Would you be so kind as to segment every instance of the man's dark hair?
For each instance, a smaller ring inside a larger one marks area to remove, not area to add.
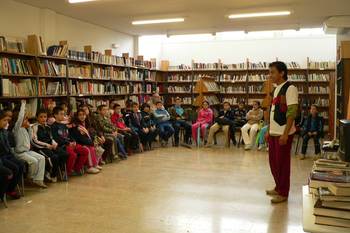
[[[97,108],[97,111],[101,111],[104,107],[107,107],[107,105],[101,104],[103,105],[99,105]]]
[[[54,107],[53,111],[53,115],[56,115],[60,112],[65,110],[61,107],[57,106],[58,107]]]
[[[136,102],[133,102],[131,106],[134,107],[134,106],[138,106],[140,105]]]
[[[36,114],[36,118],[37,117],[41,114],[48,114],[48,111],[46,109],[42,108],[38,110]]]
[[[156,105],[160,103],[163,104],[162,101],[156,101]]]
[[[283,72],[284,74],[283,73],[283,78],[284,80],[288,80],[288,71],[287,67],[285,63],[280,61],[277,61],[273,62],[269,64],[269,68],[272,68],[273,67],[277,69],[279,73]]]

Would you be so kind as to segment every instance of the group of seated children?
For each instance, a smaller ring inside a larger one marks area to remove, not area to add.
[[[107,105],[99,105],[96,112],[92,112],[89,105],[83,103],[74,114],[68,114],[68,106],[65,102],[59,105],[51,104],[45,109],[38,109],[35,121],[30,124],[25,108],[26,102],[22,101],[19,109],[0,111],[0,197],[3,199],[5,193],[14,199],[21,198],[16,189],[25,172],[32,184],[42,188],[48,188],[44,182],[57,182],[58,177],[65,181],[70,176],[82,175],[83,173],[96,174],[102,170],[102,166],[106,161],[125,160],[134,153],[152,149],[152,144],[158,135],[162,146],[166,146],[172,137],[174,146],[179,146],[180,140],[180,132],[183,132],[183,143],[188,145],[202,143],[211,146],[215,141],[215,134],[221,129],[225,134],[225,145],[229,146],[231,140],[236,145],[235,130],[241,128],[244,142],[247,150],[251,148],[263,114],[258,101],[253,103],[253,109],[247,113],[243,102],[235,109],[231,109],[230,103],[224,102],[222,111],[214,119],[214,112],[210,107],[209,102],[204,101],[195,118],[193,112],[182,107],[181,98],[177,97],[173,106],[167,111],[160,100],[155,101],[154,106],[145,103],[140,106],[134,102],[128,102],[124,110],[118,103],[114,103],[110,109]],[[315,127],[315,123],[310,123],[311,130]]]

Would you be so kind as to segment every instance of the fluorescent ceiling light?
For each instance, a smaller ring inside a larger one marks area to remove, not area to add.
[[[90,2],[95,1],[97,0],[68,0],[68,2],[72,4],[77,3]]]
[[[133,21],[132,24],[135,25],[153,24],[170,23],[180,22],[184,22],[184,18],[170,18],[168,19],[163,19],[147,20]]]
[[[289,11],[272,11],[274,12],[269,12],[251,13],[233,14],[228,16],[228,18],[233,19],[246,18],[261,17],[278,16],[284,16],[289,15],[292,13]]]

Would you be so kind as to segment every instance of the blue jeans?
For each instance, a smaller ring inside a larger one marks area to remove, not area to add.
[[[258,145],[262,145],[266,143],[265,138],[266,132],[267,134],[268,126],[265,126],[261,128],[259,133],[257,141]]]
[[[168,141],[169,138],[173,135],[175,131],[170,122],[166,121],[167,122],[162,122],[158,123],[157,128],[158,126],[159,132],[159,134],[160,138],[166,141]]]
[[[117,136],[116,138],[115,136],[115,142],[118,149],[119,154],[118,152],[118,154],[122,156],[122,158],[126,158],[127,156],[127,152],[126,154],[125,148],[122,142],[121,143],[122,138],[120,139],[119,137],[121,136]]]

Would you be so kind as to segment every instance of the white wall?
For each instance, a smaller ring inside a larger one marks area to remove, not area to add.
[[[124,52],[127,52],[133,56],[133,37],[129,35],[111,30],[72,18],[62,15],[50,10],[37,8],[10,0],[1,0],[0,15],[0,35],[18,38],[26,38],[27,35],[32,34],[42,35],[47,45],[57,44],[59,40],[68,40],[69,47],[73,49],[82,50],[84,45],[92,45],[94,50],[103,52],[106,49],[110,49],[113,43],[118,44],[120,47],[112,52],[119,55]]]
[[[295,37],[286,37],[259,39],[243,39],[235,40],[219,39],[214,36],[199,36],[198,40],[194,39],[185,41],[177,40],[160,36],[151,38],[141,37],[139,45],[140,50],[139,53],[147,58],[154,57],[158,60],[169,60],[171,65],[185,64],[190,65],[193,58],[197,62],[202,62],[206,63],[217,62],[219,58],[224,63],[235,63],[244,62],[247,58],[253,62],[265,61],[269,62],[278,59],[286,62],[295,61],[306,68],[307,57],[314,61],[335,61],[336,55],[336,37],[332,35],[313,35],[315,36]]]

